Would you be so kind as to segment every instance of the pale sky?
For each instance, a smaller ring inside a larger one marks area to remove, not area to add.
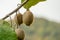
[[[31,7],[30,10],[34,15],[34,17],[42,17],[52,21],[59,22],[60,22],[60,0],[48,0],[44,2],[41,2],[37,4],[36,5]],[[0,19],[4,17],[5,15],[9,13],[17,7],[17,4],[21,2],[21,0],[0,0]],[[21,7],[20,11],[22,14],[27,10],[23,8],[22,9]],[[15,14],[13,14],[12,16],[13,18]]]

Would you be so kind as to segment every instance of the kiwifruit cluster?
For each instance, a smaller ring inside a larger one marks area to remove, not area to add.
[[[33,20],[33,15],[31,11],[27,10],[23,15],[23,23],[24,23],[28,26],[30,26],[32,24]]]
[[[17,13],[14,18],[16,24],[19,25],[23,23],[22,18],[22,14],[21,13]]]
[[[30,26],[32,24],[33,20],[33,15],[31,11],[29,10],[28,10],[22,15],[21,13],[17,13],[17,14],[14,19],[17,25],[19,25],[23,23],[27,25],[28,26]]]
[[[18,40],[24,40],[25,35],[23,30],[19,28],[17,29],[15,29],[15,30]]]

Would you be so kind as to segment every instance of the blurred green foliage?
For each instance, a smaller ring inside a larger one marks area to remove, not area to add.
[[[35,18],[32,24],[30,25],[32,26],[27,26],[24,24],[19,27],[22,28],[25,32],[26,35],[25,40],[60,40],[60,23],[52,22],[54,21],[49,21],[43,18]]]
[[[0,40],[17,40],[17,37],[15,33],[12,29],[9,23],[5,21],[1,20],[0,21]]]

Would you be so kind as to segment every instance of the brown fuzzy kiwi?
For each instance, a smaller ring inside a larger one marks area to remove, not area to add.
[[[24,23],[28,26],[30,26],[32,24],[33,20],[33,15],[31,11],[27,10],[23,15],[23,23]]]
[[[23,23],[22,18],[22,14],[21,13],[17,13],[17,15],[15,15],[14,19],[16,24],[19,25]]]
[[[24,40],[25,35],[23,30],[19,28],[17,29],[15,29],[15,30],[18,40]]]

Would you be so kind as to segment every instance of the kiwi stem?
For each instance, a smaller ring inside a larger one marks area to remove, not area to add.
[[[11,26],[12,28],[12,20],[10,15],[10,18]]]
[[[17,14],[18,10],[16,13],[17,20],[18,20]],[[17,27],[18,29],[18,25],[17,23]],[[18,22],[19,21],[17,21],[17,22]]]
[[[29,9],[26,10],[29,11]]]
[[[26,0],[22,3],[21,4],[21,5],[11,12],[6,15],[6,16],[1,19],[4,20],[9,17],[9,16],[13,14],[17,11],[30,0]]]

